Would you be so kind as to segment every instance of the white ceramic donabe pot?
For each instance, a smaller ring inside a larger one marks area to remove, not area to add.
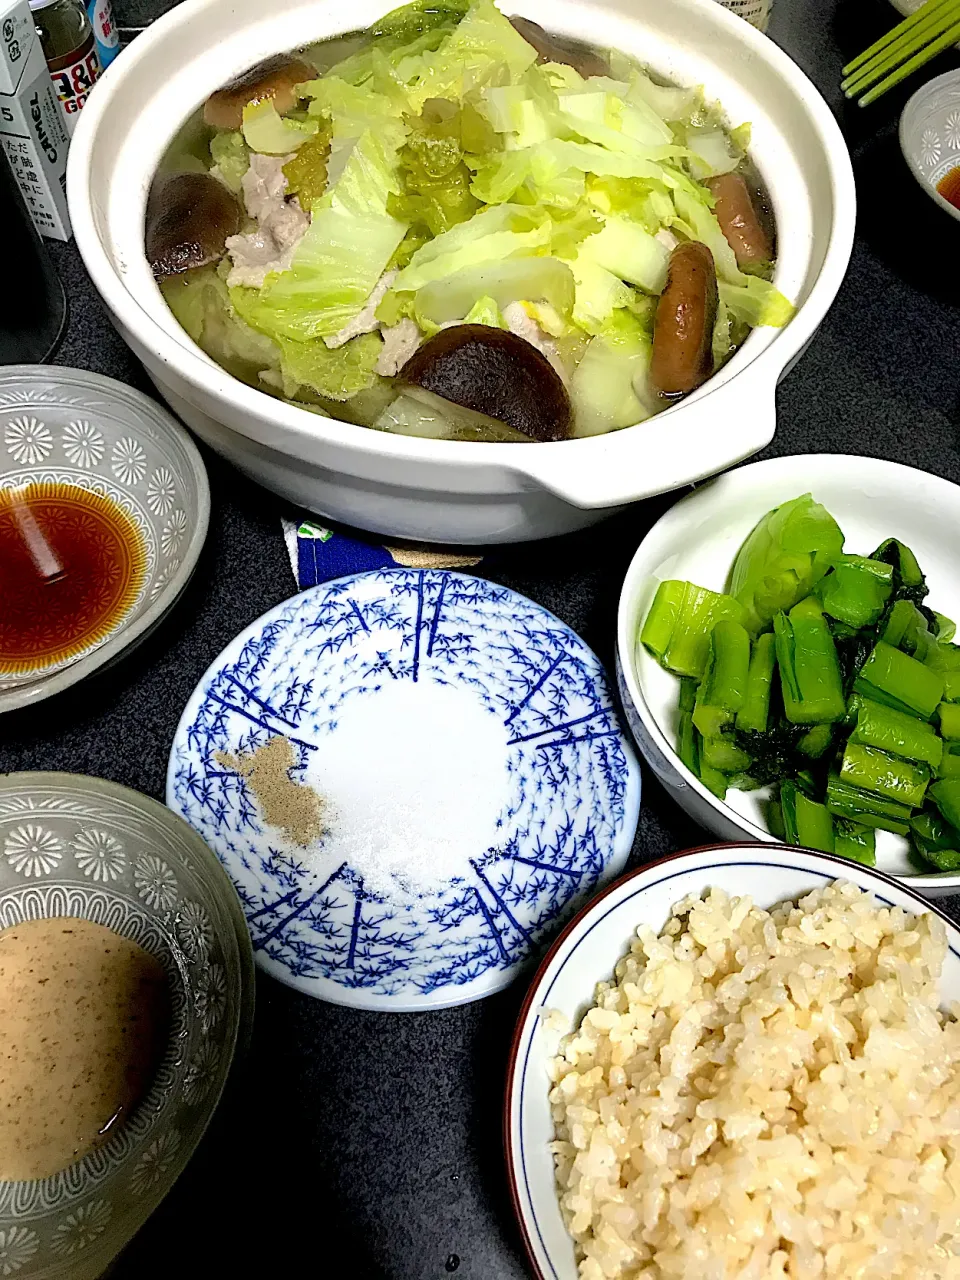
[[[556,31],[628,51],[677,84],[703,84],[708,97],[722,103],[731,122],[752,121],[752,154],[769,188],[780,237],[776,283],[799,307],[794,320],[782,330],[758,329],[713,380],[651,423],[596,438],[530,446],[481,444],[399,437],[327,419],[270,397],[232,378],[197,348],[171,315],[150,273],[143,249],[144,208],[156,165],[178,128],[211,91],[267,55],[368,25],[391,7],[391,0],[281,0],[265,7],[260,0],[187,0],[158,20],[108,69],[83,111],[71,148],[67,189],[78,248],[115,322],[169,404],[198,435],[259,483],[312,510],[373,531],[429,540],[482,544],[538,538],[586,526],[621,505],[710,475],[760,450],[775,433],[775,385],[812,337],[839,288],[851,251],[856,198],[849,155],[833,116],[809,80],[775,44],[711,0],[500,0],[506,12],[519,11]]]

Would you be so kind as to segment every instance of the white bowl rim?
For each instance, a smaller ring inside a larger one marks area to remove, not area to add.
[[[677,851],[627,871],[602,889],[581,908],[556,937],[533,973],[519,1010],[509,1048],[502,1118],[504,1151],[509,1194],[529,1267],[537,1280],[556,1280],[556,1276],[548,1276],[539,1265],[530,1234],[530,1225],[522,1208],[517,1165],[521,1138],[514,1142],[513,1110],[520,1074],[518,1070],[519,1052],[532,1018],[538,1018],[539,993],[545,977],[570,936],[602,905],[603,901],[632,881],[677,861],[712,854],[721,855],[720,861],[732,864],[739,852],[753,852],[748,841],[737,843],[712,843]],[[938,916],[945,925],[950,949],[960,958],[960,926],[910,884],[887,873],[856,863],[857,873],[891,887],[915,900],[921,910]],[[849,870],[851,863],[847,859],[801,846],[764,842],[762,853],[802,854],[814,860]],[[598,975],[593,985],[602,980],[607,975]],[[837,874],[836,879],[843,880],[843,874]]]
[[[316,415],[244,384],[211,361],[190,341],[180,342],[149,315],[125,285],[103,245],[96,224],[89,183],[98,127],[112,100],[112,89],[121,83],[114,65],[100,80],[83,111],[68,156],[67,191],[75,239],[85,265],[107,307],[143,343],[191,385],[246,414],[283,428],[293,436],[330,443],[409,462],[437,463],[463,470],[482,463],[538,483],[586,509],[630,502],[645,491],[640,485],[632,498],[618,493],[605,500],[575,501],[570,477],[588,461],[603,463],[603,454],[625,446],[613,443],[631,439],[631,428],[574,440],[538,443],[536,450],[516,449],[515,445],[429,439],[376,432],[373,440],[357,434],[371,429]],[[704,400],[710,393],[750,373],[761,385],[754,388],[741,382],[743,401],[760,392],[771,399],[777,378],[812,338],[837,294],[852,253],[856,216],[856,188],[849,152],[836,119],[816,86],[794,61],[762,33],[713,0],[689,0],[710,8],[711,18],[738,35],[746,59],[753,55],[770,62],[793,96],[804,104],[821,144],[829,177],[833,211],[831,230],[823,261],[808,295],[788,325],[776,332],[756,358],[724,378],[723,368],[694,393],[657,416],[662,417]],[[122,68],[129,76],[179,24],[222,0],[184,0],[152,23],[124,54]],[[563,477],[554,488],[554,475]]]
[[[713,808],[719,810],[749,838],[764,845],[779,845],[779,839],[768,830],[755,824],[717,799],[680,759],[675,747],[652,714],[637,677],[634,650],[637,636],[631,635],[627,604],[628,591],[639,571],[641,555],[647,540],[663,519],[684,501],[700,492],[706,484],[680,496],[647,531],[632,558],[625,574],[618,603],[616,652],[631,701],[645,728],[687,786]],[[895,469],[905,473],[919,473],[930,481],[956,491],[955,498],[960,496],[960,487],[940,476],[902,463],[870,456],[844,453],[787,455],[747,464],[715,477],[732,483],[739,474],[749,471],[752,475],[761,468],[775,470],[786,469],[798,456],[812,463],[820,462],[834,467],[855,462],[859,471]],[[914,890],[929,886],[931,890],[953,888],[960,890],[960,871],[922,873],[892,877],[896,883]]]
[[[177,570],[138,617],[130,623],[123,623],[108,640],[82,658],[46,676],[39,676],[29,683],[0,692],[0,714],[34,705],[80,682],[103,666],[119,658],[157,625],[176,604],[191,579],[207,536],[211,509],[209,480],[203,459],[191,436],[167,408],[130,385],[98,373],[69,366],[16,364],[0,367],[0,376],[25,379],[40,378],[69,385],[80,374],[84,384],[101,387],[105,396],[117,397],[118,393],[135,405],[146,406],[156,426],[162,423],[182,448],[197,488],[198,509],[196,521]]]
[[[898,127],[898,139],[903,156],[912,175],[928,196],[955,220],[960,221],[960,210],[944,198],[936,188],[927,179],[916,160],[914,152],[907,144],[906,137],[907,128],[910,122],[909,118],[916,111],[924,97],[929,93],[949,84],[960,90],[960,67],[942,74],[928,81],[913,93],[906,103],[901,114]],[[960,153],[956,161],[960,166]]]

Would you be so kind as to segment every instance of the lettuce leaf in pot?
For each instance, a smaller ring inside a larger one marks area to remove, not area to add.
[[[373,425],[377,429],[397,434],[439,439],[454,439],[454,428],[447,413],[443,412],[439,406],[427,403],[409,394],[401,394],[390,403]]]
[[[514,205],[500,205],[477,214],[469,222],[458,225],[424,245],[415,255],[393,283],[396,291],[417,291],[427,284],[444,279],[463,269],[516,256],[534,254],[550,245],[551,233],[550,219],[546,214],[533,208]]]
[[[761,326],[782,327],[793,317],[796,308],[771,283],[757,276],[745,275],[740,285],[721,280],[718,284],[720,299],[730,314],[743,324],[750,328]]]
[[[373,25],[371,32],[375,43],[386,39],[396,39],[402,46],[426,32],[451,28],[459,23],[469,8],[469,0],[414,0],[414,3],[403,5],[391,11]]]
[[[732,146],[726,134],[721,128],[692,129],[687,131],[687,145],[692,154],[691,169],[695,177],[702,179],[731,172],[738,167],[742,159],[742,154]]]
[[[331,150],[328,166],[328,187],[317,204],[317,208],[327,208],[349,215],[387,217],[390,197],[400,194],[398,144],[369,128],[358,139]]]
[[[577,210],[582,206],[586,189],[584,171],[575,167],[564,168],[556,163],[551,152],[534,148],[494,153],[473,162],[474,174],[471,189],[475,197],[490,206],[513,201],[539,205],[550,210]]]
[[[589,343],[571,381],[570,391],[574,406],[576,436],[595,435],[633,425],[652,415],[655,401],[646,390],[652,350],[652,336],[640,319],[625,310],[617,311]]]
[[[487,87],[481,93],[479,105],[494,132],[500,136],[502,145],[508,149],[521,150],[566,133],[558,97],[553,88],[549,77],[542,68],[534,66],[528,69],[519,81],[506,85]]]
[[[321,341],[296,341],[282,336],[278,339],[281,355],[281,371],[286,395],[293,399],[304,385],[330,400],[345,401],[373,386],[377,379],[376,364],[384,342],[378,333],[367,333],[356,337],[333,350]]]
[[[406,107],[405,99],[398,99],[373,91],[369,88],[353,86],[338,75],[329,75],[318,80],[306,82],[299,86],[299,92],[309,99],[308,113],[311,118],[323,118],[329,121],[334,143],[357,139],[371,129],[387,148],[396,150],[401,146],[407,131],[402,121],[402,116]]]
[[[719,297],[712,341],[712,354],[715,369],[719,369],[731,353],[734,345],[734,325],[723,298]]]
[[[440,397],[421,387],[412,386],[407,388],[384,409],[374,424],[375,428],[397,434],[425,436],[431,438],[494,443],[530,443],[530,438],[503,422]]]
[[[571,131],[592,142],[598,143],[614,151],[622,151],[643,156],[653,151],[658,158],[680,157],[688,154],[685,148],[677,143],[669,126],[648,107],[625,102],[615,94],[591,89],[589,80],[582,91],[559,94],[560,117]]]
[[[281,116],[270,98],[250,103],[243,108],[242,134],[250,150],[268,155],[285,155],[293,152],[319,129],[319,121],[309,119],[301,121]]]
[[[585,240],[577,257],[602,267],[618,278],[635,285],[652,294],[660,294],[665,284],[669,254],[667,248],[638,223],[610,215],[599,231]]]
[[[360,313],[404,237],[408,227],[386,213],[387,199],[398,192],[396,148],[368,129],[352,144],[346,164],[320,200],[313,203],[310,225],[295,251],[290,269],[269,276],[259,290],[241,287],[230,290],[234,308],[251,326],[273,338],[285,337],[297,341],[334,335]]]
[[[212,265],[167,278],[161,285],[163,296],[179,323],[202,350],[234,376],[255,386],[259,383],[261,374],[268,370],[280,370],[281,353],[276,343],[246,323],[233,307],[227,285]]]
[[[460,100],[470,92],[491,84],[503,73],[510,79],[517,79],[537,60],[537,53],[523,38],[491,0],[475,0],[461,21],[450,33],[436,52],[422,55],[422,65],[408,94],[411,105],[418,110],[427,99],[438,97]]]
[[[672,191],[672,197],[677,213],[671,224],[683,233],[686,238],[698,240],[709,248],[713,257],[719,279],[738,284],[743,281],[743,274],[738,268],[734,251],[724,236],[719,223],[707,201],[709,196],[705,189],[692,193],[686,188]]]
[[[228,130],[215,133],[209,143],[213,167],[210,172],[236,194],[240,194],[243,177],[249,166],[249,152],[242,132]]]
[[[490,298],[501,311],[515,301],[548,302],[560,316],[570,316],[574,303],[574,277],[568,265],[553,257],[524,257],[488,262],[476,267],[469,267],[423,286],[416,294],[414,316],[425,330],[465,318],[481,298]]]
[[[437,50],[450,32],[461,20],[469,5],[467,0],[443,0],[442,4],[429,0],[417,0],[412,4],[403,6],[390,12],[372,27],[364,47],[335,63],[337,76],[359,87],[373,79],[377,62],[385,62],[399,70],[405,63]]]
[[[587,183],[586,198],[591,207],[603,214],[614,214],[638,222],[653,236],[676,218],[676,210],[667,188],[662,181],[650,179],[624,179],[613,177],[600,178],[591,177]]]
[[[633,290],[619,277],[586,256],[580,254],[569,264],[575,281],[575,297],[573,317],[577,325],[589,334],[597,334],[610,319],[614,311],[628,306],[634,296]]]
[[[406,231],[405,225],[385,215],[356,215],[330,208],[315,209],[310,226],[299,245],[290,270],[271,276],[260,290],[238,287],[231,290],[231,299],[237,312],[253,327],[273,338],[284,337],[299,341],[335,335],[361,311]]]
[[[638,68],[628,56],[615,50],[610,53],[611,72],[616,79],[627,81],[629,86],[627,96],[628,100],[636,104],[643,103],[654,111],[658,117],[668,122],[687,122],[698,112],[702,103],[702,92],[698,87],[686,88],[658,84],[646,71]]]
[[[531,177],[535,183],[546,183],[571,170],[586,174],[631,178],[648,178],[666,182],[665,170],[658,161],[620,152],[612,152],[597,144],[576,142],[560,139],[551,139],[541,144],[515,153],[506,152],[491,164],[486,174],[486,182],[496,184],[502,172],[509,172],[512,176],[521,172]]]
[[[464,324],[484,324],[505,330],[507,326],[497,302],[491,296],[479,297],[464,318]]]

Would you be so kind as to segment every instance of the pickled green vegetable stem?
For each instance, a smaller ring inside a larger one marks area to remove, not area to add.
[[[765,732],[768,724],[770,703],[776,660],[776,642],[773,633],[763,633],[755,642],[751,656],[744,699],[736,717],[736,729],[746,732]]]
[[[849,741],[885,751],[906,760],[925,763],[935,770],[939,767],[943,752],[943,744],[930,724],[870,700],[862,699],[854,729]]]
[[[813,759],[818,759],[826,753],[832,744],[834,736],[834,728],[832,724],[815,725],[800,737],[797,742],[797,750]]]
[[[960,828],[960,779],[944,779],[936,782],[930,787],[930,795],[943,817],[953,828]]]
[[[730,597],[686,582],[668,580],[660,583],[652,606],[643,625],[640,638],[642,643],[653,652],[664,667],[680,675],[701,679],[707,661],[710,637],[714,625],[721,620],[743,621],[743,607]]]
[[[839,776],[844,783],[881,795],[911,808],[922,805],[930,774],[926,766],[898,759],[874,748],[849,742],[843,755]]]
[[[902,835],[907,835],[911,813],[910,807],[861,790],[844,782],[836,775],[831,775],[826,785],[826,807],[835,815],[859,824],[890,831]]]
[[[869,558],[890,564],[894,571],[894,582],[895,590],[919,604],[927,595],[926,581],[917,560],[910,548],[896,539],[892,538],[884,541]]]
[[[834,853],[835,843],[833,817],[826,807],[811,799],[793,782],[783,782],[781,789],[781,800],[785,831],[789,842],[829,853]]]
[[[729,592],[746,608],[745,625],[755,634],[771,624],[776,613],[788,611],[815,586],[843,551],[844,535],[828,511],[807,494],[778,506],[762,518],[741,547],[731,573]]]
[[[845,716],[846,710],[836,649],[829,627],[815,601],[809,598],[794,606],[788,615],[781,613],[774,618],[774,632],[776,639],[776,655],[780,670],[784,710],[788,720],[797,724],[812,724],[837,721]]]
[[[883,611],[893,587],[893,568],[885,563],[854,555],[842,555],[832,570],[819,582],[817,590],[824,612],[839,621],[858,630],[876,623]]]
[[[960,833],[954,828],[939,814],[928,810],[914,816],[911,820],[911,836],[915,845],[925,858],[940,870],[949,871],[960,869]]]
[[[942,675],[881,640],[876,646],[864,665],[854,685],[855,690],[866,697],[899,711],[929,720],[942,699],[944,684]]]
[[[942,702],[938,709],[940,732],[943,738],[949,741],[960,741],[960,704],[949,702]]]
[[[694,725],[705,738],[713,737],[733,721],[743,702],[747,687],[750,658],[750,640],[745,628],[737,622],[722,619],[715,624],[709,638],[708,656],[703,678],[698,691],[693,716]]]
[[[875,843],[875,830],[871,827],[837,817],[834,822],[834,851],[837,855],[847,857],[868,866],[876,866]]]

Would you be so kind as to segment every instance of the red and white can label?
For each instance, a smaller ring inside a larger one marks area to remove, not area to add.
[[[83,46],[69,54],[57,59],[50,64],[50,73],[70,135],[75,129],[80,112],[102,69],[92,33]]]

